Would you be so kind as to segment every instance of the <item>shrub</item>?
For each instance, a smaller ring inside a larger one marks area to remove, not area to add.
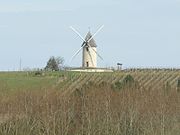
[[[180,77],[177,82],[177,92],[180,92]]]
[[[127,87],[131,88],[129,87],[137,87],[138,85],[138,84],[131,75],[127,75],[124,79],[116,82],[115,81],[114,88],[118,89],[122,89]]]

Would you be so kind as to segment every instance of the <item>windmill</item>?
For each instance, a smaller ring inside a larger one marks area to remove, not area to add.
[[[85,38],[84,39],[82,35],[81,37],[81,35],[76,29],[71,26],[70,28],[83,40],[83,43],[78,51],[72,56],[71,61],[81,52],[82,49],[82,68],[97,68],[97,57],[99,57],[102,61],[103,59],[97,52],[97,46],[95,41],[94,38],[103,28],[105,26],[103,25],[95,32],[96,33],[92,35],[90,31],[87,34]]]

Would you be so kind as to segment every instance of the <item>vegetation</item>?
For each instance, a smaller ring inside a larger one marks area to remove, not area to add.
[[[64,72],[44,72],[44,75],[36,77],[35,72],[24,72],[0,73],[0,135],[73,135],[126,135],[180,135],[180,93],[177,91],[179,83],[178,83],[180,72],[177,70],[151,70],[139,70],[133,71],[132,70],[113,73],[86,73]],[[118,83],[121,87],[116,87]]]
[[[136,85],[138,85],[137,81],[136,83],[134,79],[131,75],[127,75],[123,80],[118,80],[120,81],[115,82],[114,87],[118,89],[122,89],[126,87],[136,87]]]
[[[57,57],[51,56],[53,57],[49,57],[51,58],[49,59],[45,68],[45,70],[52,71],[59,71],[61,69],[64,62],[64,59],[61,57]]]
[[[180,92],[180,79],[178,79],[177,84],[177,91]]]

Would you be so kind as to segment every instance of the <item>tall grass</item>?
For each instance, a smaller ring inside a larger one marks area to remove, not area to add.
[[[169,88],[168,91],[161,87],[157,89],[145,89],[141,88],[136,85],[129,85],[120,89],[112,87],[110,84],[104,83],[97,85],[92,83],[85,85],[80,89],[76,90],[71,94],[62,95],[61,90],[55,90],[23,91],[18,91],[10,95],[0,95],[0,135],[180,135],[180,93],[178,93],[176,89]]]

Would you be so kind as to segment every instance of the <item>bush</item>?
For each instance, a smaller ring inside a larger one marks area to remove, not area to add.
[[[180,92],[180,79],[178,79],[177,84],[177,92]]]
[[[37,71],[33,74],[36,76],[42,76],[43,74],[43,72],[41,71]]]
[[[118,89],[121,89],[127,87],[137,87],[138,85],[138,84],[131,75],[127,75],[124,79],[119,81],[115,82],[114,87]]]

